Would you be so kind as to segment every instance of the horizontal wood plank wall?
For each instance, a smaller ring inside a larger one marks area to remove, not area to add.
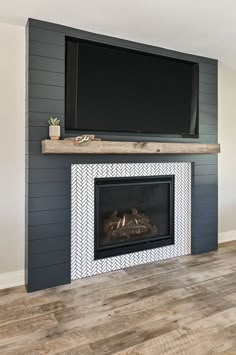
[[[202,253],[217,249],[218,202],[217,193],[217,155],[179,155],[175,156],[167,155],[163,156],[143,155],[101,155],[81,156],[71,155],[63,156],[41,155],[41,140],[48,139],[48,128],[47,121],[50,116],[59,116],[64,127],[65,57],[65,35],[86,38],[148,51],[167,56],[198,62],[200,66],[199,130],[200,134],[199,139],[162,139],[166,141],[210,143],[217,143],[217,61],[210,59],[181,53],[164,49],[112,38],[31,19],[27,23],[27,44],[26,77],[27,82],[26,111],[26,276],[27,291],[32,291],[68,283],[70,282],[70,171],[72,163],[83,163],[168,162],[192,161],[192,253]],[[133,140],[139,140],[138,136]]]

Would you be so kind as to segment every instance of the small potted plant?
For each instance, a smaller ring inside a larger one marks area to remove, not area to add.
[[[56,116],[55,118],[51,117],[48,121],[49,127],[49,136],[51,140],[59,140],[60,136],[60,121]]]

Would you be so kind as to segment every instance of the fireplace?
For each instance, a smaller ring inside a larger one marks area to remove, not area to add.
[[[184,255],[191,254],[191,183],[192,165],[188,162],[176,162],[168,163],[164,163],[86,164],[73,164],[71,179],[71,231],[72,235],[71,248],[71,276],[72,280],[116,270]]]
[[[95,208],[94,259],[100,259],[169,245],[174,244],[174,175],[166,175],[164,176],[146,176],[134,177],[112,178],[97,178],[94,180],[95,186]]]

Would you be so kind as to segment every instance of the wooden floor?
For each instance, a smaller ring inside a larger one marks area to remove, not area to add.
[[[236,242],[221,244],[219,252],[196,256],[187,256],[156,263],[149,264],[77,281],[69,285],[27,295],[23,287],[14,288],[0,291],[0,354],[77,354],[81,355],[120,354],[136,355],[141,354],[153,355],[160,354],[236,354]]]

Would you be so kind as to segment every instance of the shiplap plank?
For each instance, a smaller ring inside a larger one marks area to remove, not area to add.
[[[57,250],[49,251],[44,253],[30,254],[29,259],[29,268],[38,268],[47,267],[52,265],[61,264],[67,263],[70,256],[70,249],[68,248],[69,249]]]
[[[32,40],[29,44],[29,54],[32,55],[37,55],[45,57],[48,57],[56,59],[65,59],[65,52],[64,45],[58,45],[41,42]]]
[[[199,88],[200,93],[210,94],[217,95],[217,85],[213,84],[201,83],[200,81]]]
[[[218,171],[217,169],[217,165],[215,164],[201,165],[203,164],[195,164],[194,167],[194,171],[195,175],[217,175]]]
[[[200,110],[199,115],[199,124],[201,128],[201,125],[209,124],[213,124],[217,125],[217,114],[215,113],[201,112]]]
[[[201,103],[200,108],[199,106],[199,111],[202,112],[206,113],[215,114],[216,116],[217,112],[217,105],[215,104],[216,105],[212,105],[205,103]]]
[[[40,290],[46,288],[53,287],[61,285],[70,283],[70,262],[66,262],[68,263],[61,263],[57,265],[51,265],[51,266],[32,269],[29,269],[27,284],[27,288],[29,292],[34,291]]]
[[[65,196],[51,196],[49,197],[38,197],[34,198],[32,197],[28,199],[28,211],[31,212],[45,211],[56,210],[61,210],[66,211],[70,210],[71,206],[71,199],[69,195],[66,199]],[[68,179],[67,183],[70,184],[70,180]]]
[[[204,93],[200,92],[199,96],[199,100],[200,104],[217,105],[217,95],[213,94]]]
[[[200,62],[199,65],[201,73],[204,73],[211,74],[215,75],[217,70],[217,65],[215,64],[204,63]]]
[[[28,232],[29,240],[35,240],[42,239],[63,237],[66,238],[71,235],[70,234],[70,224],[66,223],[60,223],[62,222],[59,223],[46,225],[46,224],[43,225],[31,226],[27,228]]]
[[[37,211],[30,211],[30,209],[29,208],[28,222],[29,226],[42,225],[46,224],[65,223],[70,223],[71,212],[70,211],[70,205],[68,209],[66,209],[64,205],[64,209],[57,209],[49,210],[44,207],[43,210]]]
[[[199,215],[193,215],[192,220],[192,224],[194,228],[193,229],[192,235],[194,238],[195,239],[203,240],[209,236],[215,234],[217,235],[218,225],[217,227],[216,221],[216,217],[215,215],[211,216],[203,216],[202,214],[202,218],[200,218],[199,219]],[[201,222],[202,223],[199,223],[200,219],[201,219]]]
[[[215,251],[218,249],[218,243],[217,234],[213,233],[214,234],[209,235],[209,238],[207,238],[203,241],[197,241],[199,242],[194,241],[194,242],[192,245],[192,254],[195,255],[206,253],[210,252]]]
[[[197,205],[194,204],[192,210],[192,218],[195,219],[199,220],[204,219],[207,217],[217,217],[218,213],[218,208],[216,204],[211,202],[211,203],[206,204],[202,203]]]
[[[32,70],[34,69],[30,69],[29,72],[28,82],[30,83],[37,84],[59,86],[64,87],[65,82],[64,73],[60,73],[48,71],[43,71],[38,69]]]
[[[30,93],[29,97],[34,98],[45,99],[43,98],[49,99],[64,100],[64,88],[60,86],[41,85],[37,84],[29,84],[29,93]]]
[[[199,75],[199,79],[200,83],[209,84],[215,84],[216,86],[217,82],[217,76],[218,75],[214,74],[207,73],[200,71]]]
[[[45,57],[33,55],[30,55],[29,58],[29,69],[34,69],[43,71],[60,73],[64,74],[65,70],[65,64],[64,60],[52,58]]]
[[[59,32],[46,29],[30,26],[29,37],[29,45],[31,41],[34,41],[41,42],[49,44],[58,45],[64,46],[65,35],[64,34]]]
[[[70,193],[70,184],[67,183],[69,182],[60,182],[52,183],[54,182],[50,183],[30,183],[28,187],[29,191],[28,192],[30,197],[34,197],[53,196],[68,196]]]
[[[28,180],[28,182],[33,183],[42,183],[47,182],[45,183],[66,182],[70,182],[71,176],[71,172],[69,168],[60,168],[58,169],[52,168],[44,169],[33,169],[27,170]]]
[[[64,100],[57,100],[47,99],[29,98],[29,111],[32,112],[46,113],[49,112],[57,112],[60,114],[64,114]]]
[[[70,239],[70,235],[69,234],[67,238],[63,237],[58,237],[48,238],[42,239],[32,240],[28,243],[31,249],[32,255],[36,254],[40,254],[48,252],[55,251],[55,242],[57,245],[57,251],[62,250],[69,249],[71,243]]]
[[[211,174],[207,175],[194,175],[193,181],[196,186],[199,185],[213,185],[217,184],[218,180],[218,176],[215,174]]]
[[[29,169],[31,170],[26,169],[27,177],[27,181],[31,183],[58,182],[70,182],[71,177],[71,173],[70,169],[66,168],[38,168],[36,169]],[[193,170],[195,175],[217,175],[217,165],[215,164],[194,164]]]
[[[202,123],[201,125],[200,123],[199,132],[201,136],[201,134],[208,135],[215,135],[216,137],[217,133],[217,124],[208,124]]]
[[[42,155],[35,155],[33,158],[29,159],[29,169],[51,169],[53,165],[54,169],[61,168],[71,168],[71,164],[88,163],[95,163],[99,160],[100,163],[116,162],[118,163],[135,162],[133,163],[142,161],[143,163],[148,162],[167,162],[165,161],[174,162],[178,161],[183,162],[194,162],[200,164],[217,164],[217,155],[197,155],[194,157],[190,155],[174,156],[176,155],[168,156],[169,155],[161,156],[142,155],[110,156],[103,155],[99,156],[92,155],[88,158],[87,156],[76,156],[78,155],[70,156],[65,156],[61,155],[53,156],[48,156]]]

